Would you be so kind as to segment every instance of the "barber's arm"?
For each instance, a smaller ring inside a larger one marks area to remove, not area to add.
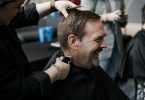
[[[66,17],[67,17],[68,13],[66,11],[67,8],[76,7],[76,5],[69,1],[57,1],[53,0],[55,1],[51,0],[50,2],[47,2],[39,4],[36,5],[36,8],[40,18],[41,18],[55,11],[53,10],[55,9],[59,11]]]

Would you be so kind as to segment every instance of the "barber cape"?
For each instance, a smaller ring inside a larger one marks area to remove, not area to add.
[[[50,98],[47,99],[50,100],[129,100],[127,96],[121,91],[117,84],[114,83],[111,79],[103,70],[100,66],[89,69],[80,68],[76,66],[71,63],[70,72],[68,76],[65,80],[55,81],[57,82],[53,83],[53,93]],[[45,69],[47,69],[50,65],[54,63],[56,59],[56,57],[58,57],[62,54],[61,51],[58,51],[50,60],[47,65]]]

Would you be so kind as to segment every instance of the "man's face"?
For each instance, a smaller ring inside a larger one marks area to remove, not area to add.
[[[0,25],[8,25],[12,19],[16,16],[17,12],[21,9],[21,5],[23,4],[24,0],[18,0],[14,2],[12,2],[8,4],[4,7],[2,8],[0,8]]]
[[[80,64],[82,66],[86,68],[90,68],[94,65],[97,66],[99,62],[99,54],[102,50],[102,49],[107,47],[106,42],[105,44],[104,38],[106,34],[104,30],[104,29],[103,25],[101,21],[90,21],[86,24],[85,33],[87,33],[83,36],[82,41],[80,41],[79,47],[77,53],[77,57]]]

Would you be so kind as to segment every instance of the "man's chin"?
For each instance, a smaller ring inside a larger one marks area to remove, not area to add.
[[[97,66],[96,67],[98,66],[100,61],[99,60],[98,58],[96,61],[96,59],[92,61],[93,66]]]

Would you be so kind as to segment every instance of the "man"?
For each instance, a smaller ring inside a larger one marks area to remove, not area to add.
[[[80,11],[76,9],[71,9],[68,16],[60,22],[58,29],[58,38],[62,50],[58,51],[52,58],[48,64],[46,68],[50,66],[49,65],[53,64],[56,57],[65,56],[71,56],[70,71],[70,72],[67,78],[63,81],[59,81],[54,83],[53,86],[54,93],[51,97],[51,100],[102,100],[129,100],[126,96],[111,79],[102,69],[98,64],[99,64],[99,54],[102,50],[102,49],[106,47],[106,42],[105,44],[104,38],[106,35],[102,22],[100,20],[100,16],[89,11]]]
[[[144,100],[145,98],[145,40],[144,42],[145,38],[145,5],[144,5],[141,11],[142,15],[142,22],[143,26],[141,30],[138,32],[137,33],[130,42],[126,49],[123,57],[122,60],[121,66],[119,72],[119,76],[121,79],[126,80],[127,78],[131,78],[135,79],[136,87],[137,91],[136,89],[136,100]]]
[[[122,13],[121,13],[120,9],[122,8],[123,11],[122,5],[124,8],[124,1],[126,0],[81,0],[81,10],[88,10],[100,15],[104,25],[105,30],[107,34],[105,38],[105,39],[107,42],[107,48],[106,48],[101,52],[99,56],[100,56],[100,63],[101,67],[105,70],[112,79],[114,79],[115,76],[119,66],[120,62],[120,58],[121,58],[123,53],[122,36],[121,28],[119,24],[116,22],[120,21],[121,17],[120,17]]]

